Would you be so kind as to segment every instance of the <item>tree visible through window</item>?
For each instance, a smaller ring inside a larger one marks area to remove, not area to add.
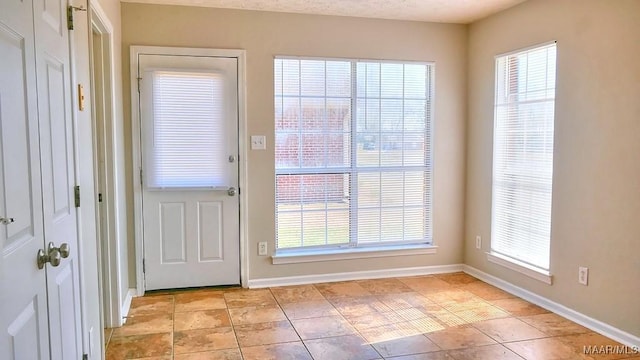
[[[431,97],[432,65],[415,63],[277,58],[275,62],[275,127],[277,249],[324,247],[347,247],[431,242]]]

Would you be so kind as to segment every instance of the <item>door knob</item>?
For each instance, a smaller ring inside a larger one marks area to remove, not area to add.
[[[59,266],[62,256],[58,248],[52,246],[53,243],[49,243],[48,253],[45,253],[43,249],[38,250],[37,257],[37,265],[39,269],[43,269],[45,264],[48,262],[54,267]]]
[[[69,243],[62,243],[58,249],[63,259],[64,258],[68,258],[70,254],[70,248],[68,244]]]
[[[14,218],[8,218],[0,217],[0,223],[6,225],[10,224],[14,222]]]
[[[67,258],[70,254],[70,248],[68,244],[69,243],[62,243],[59,248],[54,246],[56,245],[52,242],[48,243],[48,247],[47,251],[50,252],[54,250],[56,250],[60,253],[62,258]]]
[[[51,241],[48,245],[48,249],[46,250],[50,253],[55,250],[59,252],[62,258],[67,258],[70,254],[70,248],[68,244],[69,243],[62,243],[59,248],[54,246],[56,245],[52,242]]]
[[[230,187],[227,191],[228,195],[230,196],[234,196],[236,193],[236,188],[234,187]]]

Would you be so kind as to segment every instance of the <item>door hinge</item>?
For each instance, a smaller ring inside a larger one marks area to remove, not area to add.
[[[145,259],[143,259],[142,264],[143,270],[142,268],[144,274],[145,272],[146,274],[146,264]]]
[[[80,207],[80,186],[76,185],[74,188],[74,195],[75,207]]]
[[[83,360],[89,360],[89,358],[88,354],[83,354],[82,359]]]
[[[67,26],[68,30],[74,30],[74,11],[87,11],[87,9],[82,6],[79,7],[75,6],[68,6],[67,9]]]
[[[102,201],[102,195],[100,192],[98,195],[98,202],[101,203]]]
[[[139,171],[140,180],[140,184],[142,187],[143,183],[143,170],[141,167]]]
[[[142,79],[143,78],[139,77],[137,79],[137,85],[138,93],[140,93],[140,83]]]

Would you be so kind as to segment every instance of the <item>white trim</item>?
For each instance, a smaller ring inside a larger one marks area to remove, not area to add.
[[[339,57],[306,56],[286,55],[276,55],[272,58],[276,59],[295,60],[318,60],[353,62],[357,63],[360,62],[372,62],[394,64],[434,65],[435,61],[407,60],[403,60],[397,59],[393,60],[387,59],[363,58]]]
[[[121,312],[122,316],[120,320],[120,324],[117,326],[122,326],[126,322],[131,305],[132,299],[138,296],[136,296],[137,290],[134,288],[130,288],[127,293],[122,305]]]
[[[106,178],[103,196],[103,210],[105,214],[106,229],[101,229],[105,235],[104,239],[100,233],[99,238],[103,243],[98,244],[102,267],[101,278],[105,301],[101,310],[106,313],[102,315],[105,327],[112,327],[120,325],[122,316],[120,262],[119,252],[121,239],[119,235],[117,223],[118,204],[117,199],[117,183],[116,178],[117,166],[115,162],[116,153],[114,148],[115,144],[115,109],[114,74],[113,27],[104,11],[97,2],[90,2],[90,35],[91,75],[93,80],[91,92],[92,96],[96,96],[92,89],[95,84],[93,77],[95,71],[94,66],[97,60],[93,58],[93,31],[98,30],[106,52],[100,61],[103,66],[103,79],[107,80],[101,83],[103,94],[104,120],[102,133],[98,133],[94,117],[94,142],[96,136],[101,136],[104,142],[104,174]],[[96,202],[96,215],[100,214],[99,206]],[[98,180],[96,176],[96,190],[98,190]],[[97,161],[96,167],[100,165]]]
[[[248,159],[247,122],[246,97],[246,50],[237,50],[238,67],[237,72],[238,96],[238,158],[239,182],[240,220],[240,231],[239,235],[240,247],[240,282],[243,287],[248,287],[249,271],[249,248],[248,243],[249,239],[248,232],[248,210],[246,204],[249,204],[248,199],[248,181],[247,177],[248,169]]]
[[[462,266],[464,272],[492,285],[557,314],[594,331],[630,347],[640,347],[640,337],[621,330],[610,325],[581,313],[534,293],[512,284],[506,281],[467,265]]]
[[[412,276],[437,274],[457,272],[462,271],[464,264],[454,264],[452,265],[443,265],[403,268],[379,270],[360,271],[356,272],[339,273],[307,275],[249,280],[249,288],[262,288],[278,286],[300,285],[305,284],[335,282],[342,281],[366,279],[371,279]]]
[[[243,286],[248,286],[249,271],[248,238],[248,213],[246,208],[247,200],[247,145],[246,137],[247,129],[246,106],[246,51],[241,49],[182,48],[178,47],[130,46],[130,61],[131,113],[133,182],[134,202],[134,230],[137,296],[143,296],[145,291],[144,275],[142,267],[144,254],[142,219],[142,191],[140,175],[141,159],[139,109],[139,99],[137,75],[138,71],[138,58],[140,54],[161,55],[171,54],[176,55],[205,56],[234,57],[238,59],[238,145],[239,157],[238,162],[239,176],[238,180],[240,208],[240,232],[239,236],[240,246],[240,281]]]
[[[498,58],[512,55],[528,51],[536,48],[541,47],[549,46],[553,44],[557,44],[557,40],[553,40],[545,42],[544,42],[527,46],[514,50],[498,54],[494,56],[494,60]]]
[[[333,249],[304,250],[296,251],[280,251],[271,257],[273,265],[281,264],[302,263],[341,260],[368,258],[373,258],[399,256],[413,255],[436,254],[438,246],[426,245],[422,244],[420,245],[408,245],[398,246],[376,247],[347,248]]]
[[[550,285],[552,285],[553,276],[547,271],[544,271],[533,267],[525,263],[518,261],[517,260],[501,254],[493,252],[487,252],[487,260],[492,263],[497,264],[517,272]]]

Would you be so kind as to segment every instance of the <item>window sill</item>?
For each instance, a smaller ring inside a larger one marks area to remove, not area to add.
[[[437,247],[429,244],[421,244],[419,245],[408,245],[396,246],[374,247],[339,249],[323,249],[291,251],[280,252],[272,256],[272,262],[274,265],[283,264],[317,262],[356,259],[414,255],[433,254],[437,253]]]
[[[552,276],[550,272],[541,270],[533,267],[529,265],[506,256],[496,253],[492,252],[488,252],[487,257],[488,261],[502,266],[527,276],[534,279],[550,285],[552,284]]]

